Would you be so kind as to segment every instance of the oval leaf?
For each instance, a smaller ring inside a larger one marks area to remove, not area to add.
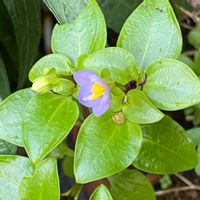
[[[24,177],[20,185],[20,200],[36,200],[43,199],[54,200],[58,200],[60,197],[59,179],[56,159],[50,158],[46,158],[48,159],[43,160],[36,168],[33,175],[34,176]]]
[[[175,173],[191,169],[195,167],[197,163],[197,154],[194,146],[190,139],[187,136],[184,129],[177,123],[167,116],[157,123],[145,125],[142,127],[143,137],[143,143],[140,152],[133,165],[137,168],[146,172],[161,174],[166,174]]]
[[[130,90],[127,95],[126,104],[124,104],[123,109],[122,107],[123,112],[128,120],[134,123],[137,123],[144,124],[156,122],[160,120],[164,117],[164,114],[154,107],[144,94],[142,91],[138,90]]]
[[[131,123],[127,121],[122,124],[118,124],[114,122],[112,118],[112,114],[108,112],[97,119],[94,115],[90,115],[84,122],[79,132],[78,137],[76,144],[75,151],[75,163],[74,170],[77,183],[84,183],[88,182],[112,175],[128,167],[136,157],[138,155],[141,145],[142,138],[141,131],[139,125]]]
[[[118,174],[108,178],[111,185],[111,189],[110,192],[115,200],[129,200],[133,199],[138,200],[156,200],[152,185],[150,183],[146,177],[140,172],[135,170],[124,170],[124,171]]]
[[[16,154],[17,148],[18,147],[6,141],[2,140],[0,140],[0,155],[4,154],[7,155],[12,154],[10,155],[15,154]]]
[[[135,65],[135,59],[131,53],[124,49],[115,47],[110,47],[112,48],[106,48],[95,52],[85,59],[80,67],[84,67],[86,69],[90,69],[100,75],[101,71],[104,69],[108,69],[110,73],[111,78],[115,81],[123,85],[124,85],[131,81],[132,80],[136,80],[137,75]]]
[[[182,62],[171,59],[163,59],[150,66],[147,72],[147,79],[143,91],[152,102],[157,107],[164,110],[179,110],[190,106],[196,104],[200,102],[200,82],[198,78],[190,68]]]
[[[20,196],[19,195],[19,187],[22,180],[24,176],[31,176],[33,172],[33,168],[29,159],[25,158],[26,157],[16,156],[0,155],[0,185],[1,183],[0,192],[0,199],[9,200],[21,200]]]
[[[53,31],[51,43],[52,47],[52,51],[55,53],[60,53],[65,55],[71,59],[75,63],[78,57],[84,54],[90,54],[95,51],[99,49],[104,48],[106,44],[106,26],[103,14],[95,0],[90,0],[90,2],[87,6],[81,13],[79,16],[73,23],[61,25],[56,25]]]
[[[180,54],[182,47],[182,38],[180,29],[174,13],[168,0],[145,0],[140,6],[136,8],[127,20],[124,25],[121,31],[118,41],[118,46],[127,49],[132,52],[136,59],[138,69],[144,70],[152,63],[162,58],[177,58]]]
[[[25,108],[25,107],[29,101],[35,94],[32,90],[28,88],[29,89],[24,89],[16,92],[11,95],[4,100],[0,105],[0,138],[14,144],[18,146],[23,146],[22,135],[22,130],[21,126],[22,120],[22,115]]]
[[[108,190],[107,187],[102,184],[101,185],[97,187],[91,196],[89,200],[113,200],[113,199]]]
[[[77,1],[71,0],[64,0],[60,1],[54,0],[43,0],[43,1],[48,7],[54,15],[59,23],[62,24],[69,23],[75,20],[88,3],[88,0],[75,0]]]
[[[43,94],[39,94],[34,97],[28,104],[24,112],[22,125],[23,131],[23,138],[26,150],[30,158],[34,163],[42,159],[60,143],[67,136],[74,125],[77,119],[79,114],[77,104],[73,101],[63,96],[56,95],[51,93],[47,93]]]
[[[32,83],[33,82],[39,77],[46,74],[49,70],[54,69],[55,69],[57,74],[66,75],[64,76],[71,75],[72,73],[71,62],[66,56],[59,54],[51,54],[46,56],[45,56],[35,63],[31,70],[29,74],[29,79]]]

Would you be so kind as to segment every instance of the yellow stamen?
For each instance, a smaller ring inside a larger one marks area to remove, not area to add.
[[[99,83],[94,83],[93,87],[92,88],[92,95],[88,98],[91,100],[97,99],[98,98],[104,95],[105,93],[105,86]]]

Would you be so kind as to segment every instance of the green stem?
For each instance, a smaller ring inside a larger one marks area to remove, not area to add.
[[[82,185],[80,184],[74,183],[72,187],[65,193],[64,192],[63,196],[68,196],[74,198],[76,200],[77,200],[77,199],[82,188]]]

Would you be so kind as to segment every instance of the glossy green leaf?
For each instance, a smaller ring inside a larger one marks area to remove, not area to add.
[[[78,108],[77,104],[73,100],[69,99],[64,96],[56,95],[52,93],[46,93],[44,94],[39,94],[34,97],[27,105],[24,111],[23,118],[22,126],[23,132],[23,139],[25,146],[25,148],[30,158],[34,163],[42,159],[60,143],[61,143],[66,136],[67,136],[74,125],[79,115]]]
[[[31,66],[36,58],[41,34],[41,27],[40,4],[40,0],[36,0],[28,2],[25,0],[17,0],[19,1],[11,0],[3,0],[5,6],[8,12],[12,22],[13,26],[18,49],[18,60],[17,60],[19,68],[18,87],[22,87],[27,78],[27,76]]]
[[[43,0],[44,2],[48,7],[54,15],[59,23],[62,24],[69,23],[75,20],[81,12],[86,6],[88,4],[88,0],[75,0],[77,1],[71,0]]]
[[[158,60],[162,58],[177,58],[181,52],[182,46],[182,38],[179,26],[173,11],[170,4],[168,0],[146,0],[138,7],[137,7],[127,20],[124,25],[121,31],[118,41],[118,46],[127,49],[135,56],[137,63],[137,68],[140,70],[145,70],[149,65]]]
[[[200,23],[197,23],[196,27],[191,31],[190,32],[188,35],[188,39],[189,43],[197,49],[199,49],[200,47]]]
[[[37,200],[41,199],[42,200],[46,199],[51,200],[59,200],[60,198],[59,178],[58,175],[57,163],[56,159],[51,158],[47,158],[37,165],[37,166],[33,174],[33,176],[24,177],[20,185],[20,200]]]
[[[17,148],[16,146],[6,141],[2,140],[0,140],[0,155],[4,154],[7,155],[12,154],[10,155],[15,154],[16,154]]]
[[[112,194],[114,200],[129,200],[133,199],[138,200],[154,200],[156,199],[155,196],[153,189],[150,183],[146,177],[140,172],[135,170],[124,170],[124,171],[111,177],[109,177],[109,181],[111,185],[111,196]]]
[[[66,76],[72,74],[71,62],[66,56],[59,54],[50,54],[46,56],[41,58],[40,60],[35,63],[31,70],[29,74],[29,80],[33,82],[39,77],[46,74],[49,70],[54,69],[55,69],[57,74],[66,75]]]
[[[126,101],[122,109],[123,113],[124,113],[126,118],[130,121],[134,123],[144,124],[156,122],[160,120],[164,117],[164,116],[165,115],[152,105],[152,104],[147,98],[143,92],[139,90],[132,90],[127,93]]]
[[[75,151],[75,157],[74,170],[77,183],[84,183],[88,182],[112,175],[126,168],[131,164],[138,154],[141,146],[142,139],[141,130],[139,125],[131,123],[127,121],[123,123],[119,124],[114,122],[112,113],[108,112],[97,119],[94,115],[90,115],[84,122],[79,132],[78,137],[76,144]]]
[[[159,108],[165,110],[179,110],[190,106],[196,104],[200,102],[200,82],[198,78],[191,69],[182,62],[171,59],[164,59],[155,63],[148,68],[147,73],[147,78],[146,83],[143,90],[152,103]]]
[[[111,0],[107,1],[103,0],[98,0],[99,4],[102,9],[106,19],[107,26],[112,29],[116,32],[119,33],[121,28],[123,25],[125,21],[131,13],[142,1],[143,0]]]
[[[9,142],[17,145],[18,146],[23,146],[22,135],[21,123],[22,121],[22,115],[25,107],[28,102],[35,94],[35,93],[28,88],[29,89],[24,89],[16,92],[11,95],[5,99],[1,104],[0,102],[0,138]]]
[[[102,184],[101,185],[97,187],[91,196],[89,200],[113,200],[113,199],[110,193],[107,188],[107,187]]]
[[[132,80],[136,80],[137,76],[137,74],[135,66],[135,59],[131,53],[121,48],[116,47],[112,47],[110,48],[106,48],[95,52],[86,58],[82,63],[81,67],[85,68],[86,69],[90,69],[100,75],[101,71],[104,69],[108,69],[110,73],[111,79],[123,85],[124,85],[131,81]]]
[[[9,95],[10,91],[10,86],[6,70],[5,71],[5,67],[2,59],[0,55],[0,99],[4,99],[5,97]]]
[[[87,6],[79,16],[73,23],[61,25],[56,25],[53,31],[51,43],[52,47],[52,51],[55,53],[60,53],[68,57],[75,63],[78,57],[84,54],[90,54],[96,50],[104,48],[106,44],[106,26],[105,22],[104,17],[98,5],[95,0],[90,0],[90,2]]]
[[[176,122],[167,116],[157,123],[145,125],[142,127],[143,137],[143,142],[142,147],[138,156],[134,162],[133,165],[137,168],[146,172],[161,174],[170,174],[191,169],[195,167],[197,163],[197,156],[195,148],[193,144],[186,134],[184,129]]]
[[[24,176],[31,176],[32,172],[33,172],[33,168],[30,161],[27,158],[19,156],[0,155],[0,186],[1,184],[0,191],[0,199],[5,200],[21,200],[20,196],[19,195],[19,186]]]

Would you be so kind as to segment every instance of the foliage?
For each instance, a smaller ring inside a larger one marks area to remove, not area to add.
[[[107,34],[104,16],[96,0],[84,1],[63,1],[44,0],[46,4],[54,14],[60,24],[55,25],[51,38],[52,54],[45,56],[35,63],[29,73],[29,79],[32,83],[32,88],[20,90],[7,97],[0,105],[0,139],[25,149],[28,157],[12,155],[0,155],[0,166],[1,198],[6,199],[37,199],[41,197],[54,200],[60,197],[58,173],[56,159],[66,155],[63,167],[73,177],[74,175],[76,183],[65,195],[76,198],[80,191],[81,185],[107,177],[111,185],[111,190],[102,185],[95,190],[90,199],[138,199],[155,200],[155,195],[151,185],[144,175],[136,169],[146,172],[152,172],[158,174],[169,174],[187,170],[194,168],[197,163],[197,154],[194,145],[182,127],[172,119],[164,114],[160,109],[167,111],[179,110],[200,103],[200,80],[190,67],[178,60],[182,47],[182,37],[179,26],[172,8],[168,0],[145,0],[133,11],[124,24],[119,35],[117,47],[106,47],[106,40]],[[28,16],[26,24],[22,23],[17,26],[16,19],[20,19],[18,5],[12,1],[3,1],[13,23],[13,28],[16,39],[14,43],[18,49],[19,76],[18,87],[21,87],[26,79],[27,72],[35,57],[38,38],[38,31],[24,34],[17,32],[18,28],[22,26],[29,30],[28,26],[32,19],[32,11]],[[103,99],[105,94],[110,98],[111,103],[105,113],[97,117],[87,108],[79,103],[85,101],[89,108],[102,106],[98,99]],[[72,129],[77,131],[77,123],[80,127],[75,147],[74,154],[68,148],[64,149],[62,141],[70,134]],[[79,78],[85,87],[81,90],[79,82],[73,77],[75,73],[79,72]],[[90,72],[91,77],[85,77],[80,73],[84,71]],[[197,53],[195,62],[199,64],[199,54]],[[22,60],[22,52],[27,52],[26,57]],[[3,78],[6,74],[2,63],[2,70]],[[9,148],[2,154],[10,154]],[[82,93],[87,94],[86,98],[81,98]],[[0,94],[5,97],[9,92],[8,87],[6,94]],[[14,38],[10,36],[9,45]],[[26,1],[20,1],[24,7]],[[135,166],[135,170],[126,169]],[[33,7],[37,9],[36,0]],[[90,88],[91,80],[93,84]],[[30,52],[29,45],[32,47]]]

